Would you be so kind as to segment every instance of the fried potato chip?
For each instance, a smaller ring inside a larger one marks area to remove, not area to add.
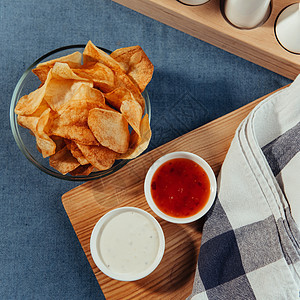
[[[57,112],[59,111],[62,106],[68,102],[72,98],[76,91],[82,84],[86,84],[92,87],[92,83],[90,82],[85,82],[74,80],[64,80],[52,79],[49,83],[45,91],[44,99],[45,99],[51,108],[53,110]]]
[[[81,84],[77,90],[74,93],[70,101],[72,101],[85,100],[85,101],[94,103],[101,107],[105,108],[106,106],[105,99],[103,93],[97,89],[85,84]],[[63,111],[64,107],[62,107],[59,111],[59,112]]]
[[[102,50],[98,48],[90,41],[89,41],[86,46],[83,53],[83,62],[95,61],[99,62],[107,66],[114,72],[115,76],[115,87],[124,87],[128,89],[132,94],[135,100],[138,101],[144,112],[145,105],[145,101],[139,89],[131,80],[127,75],[125,71],[121,65],[114,59],[109,55]]]
[[[112,52],[110,56],[116,60],[122,67],[125,71],[128,76],[136,83],[142,93],[145,88],[151,80],[152,78],[154,67],[153,65],[143,50],[140,46],[133,46],[131,47],[127,47],[118,49]]]
[[[79,51],[77,51],[73,53],[72,54],[41,63],[37,65],[35,69],[31,71],[39,78],[42,83],[44,83],[47,77],[48,73],[52,68],[56,62],[60,62],[67,63],[70,67],[75,68],[79,67],[81,65],[82,55]]]
[[[98,107],[97,103],[90,102],[83,100],[78,100],[76,101],[72,101],[66,104],[66,106],[62,110],[64,111],[60,114],[57,114],[53,119],[50,130],[50,134],[62,137],[87,145],[99,145],[92,132],[88,126],[88,121],[89,111],[94,108]]]
[[[121,74],[117,77],[118,79],[116,85],[122,87],[124,87],[130,91],[135,101],[137,101],[140,105],[142,108],[144,113],[145,105],[145,100],[137,86],[130,80],[128,76],[124,73],[125,74]]]
[[[66,145],[65,147],[54,154],[55,155],[50,156],[49,161],[50,166],[54,168],[64,175],[76,169],[80,164],[77,160],[77,159],[73,157],[71,153],[68,149]]]
[[[15,113],[19,115],[31,115],[38,107],[42,101],[45,93],[45,87],[43,86],[27,95],[25,95],[21,98],[20,99],[15,108]]]
[[[69,172],[72,176],[87,176],[95,170],[93,169],[95,169],[93,165],[89,164],[85,165],[78,166],[75,170],[74,168],[74,170]]]
[[[36,131],[34,133],[36,137],[36,141],[39,148],[44,158],[50,156],[54,154],[56,149],[56,144],[50,137],[47,133],[47,127],[51,112],[51,111],[50,107],[49,109],[45,110],[42,114],[38,120],[36,127]]]
[[[56,152],[60,150],[66,146],[66,141],[65,139],[58,136],[50,136],[53,141],[55,142],[56,146]]]
[[[46,101],[44,100],[42,100],[42,101],[38,107],[30,116],[41,116],[42,113],[46,110],[50,108],[50,107]]]
[[[123,154],[118,157],[118,159],[131,159],[135,158],[147,149],[148,146],[152,135],[149,120],[148,113],[147,115],[146,113],[141,122],[141,125],[140,130],[141,136],[140,136],[134,131],[132,131],[130,138],[130,145],[126,153]]]
[[[121,105],[120,110],[122,114],[126,120],[130,125],[135,132],[140,136],[140,126],[143,112],[141,107],[138,102],[135,101],[131,99],[127,99],[129,100],[124,100]]]
[[[43,98],[48,104],[52,110],[57,111],[66,103],[70,100],[78,88],[83,84],[89,85],[90,87],[94,86],[92,82],[78,76],[73,72],[67,64],[63,63],[55,63],[52,69],[48,72],[49,80],[47,77],[47,85],[45,86],[45,90]]]
[[[112,65],[116,64],[118,63],[105,52],[101,49],[97,47],[90,41],[88,41],[88,42],[86,45],[82,55],[83,57],[83,65],[86,65],[87,63],[94,62],[99,62],[101,63],[106,62],[105,65],[109,67]],[[108,64],[108,61],[110,61],[110,64]]]
[[[90,81],[86,78],[81,77],[74,73],[67,63],[56,62],[51,70],[52,74],[52,77],[56,79],[65,79],[83,81]]]
[[[133,99],[132,93],[126,88],[122,87],[120,87],[113,90],[113,91],[104,95],[107,101],[111,106],[120,111],[120,109],[121,105],[124,100]]]
[[[39,117],[37,116],[28,116],[18,115],[17,117],[17,121],[19,125],[30,130],[32,133],[33,135],[36,130],[36,126],[39,119]]]
[[[38,109],[42,102],[44,98],[46,89],[48,85],[48,84],[52,78],[52,74],[50,72],[49,74],[46,81],[43,86],[35,90],[29,94],[22,97],[20,99],[17,104],[15,108],[15,113],[19,115],[31,115]]]
[[[44,101],[43,100],[41,104],[38,108],[32,115],[18,115],[17,117],[17,121],[19,125],[30,130],[30,133],[35,136],[36,134],[36,127],[39,119],[42,114],[45,110],[49,108],[48,104]],[[39,152],[42,153],[42,152],[38,145],[36,145]]]
[[[101,171],[102,170],[106,170],[110,168],[114,163],[116,158],[119,154],[114,151],[109,149],[101,145],[97,146],[91,146],[85,145],[78,143],[76,143],[78,147],[88,161],[96,168]]]
[[[85,78],[93,82],[95,87],[99,88],[101,91],[105,92],[109,92],[113,90],[115,86],[115,74],[110,68],[103,64],[98,62],[90,62],[85,64],[79,68],[73,70],[74,73],[83,78]]]
[[[47,102],[52,109],[56,111],[65,103],[71,98],[74,92],[82,84],[93,86],[92,82],[89,82],[86,78],[82,78],[76,75],[70,68],[67,63],[62,63],[56,62],[48,75],[46,81],[41,87],[27,95],[24,96],[19,100],[15,109],[15,113],[22,115],[29,115],[33,113],[37,110],[43,99]]]
[[[81,165],[85,165],[89,164],[89,162],[85,157],[75,142],[70,140],[70,141],[67,142],[67,146],[69,150],[70,150],[72,154],[78,161]]]
[[[48,108],[40,115],[42,116],[18,116],[17,120],[20,125],[24,127],[29,129],[36,138],[37,147],[42,154],[44,158],[49,156],[55,153],[56,148],[56,144],[55,143],[50,137],[47,132],[47,126],[50,114],[50,108]]]
[[[130,136],[127,122],[123,116],[119,112],[96,108],[89,110],[88,123],[89,127],[100,144],[116,152],[120,153],[124,153],[128,150]]]

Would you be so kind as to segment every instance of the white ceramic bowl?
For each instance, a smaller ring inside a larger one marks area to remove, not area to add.
[[[96,224],[92,232],[90,242],[90,248],[92,257],[96,265],[103,273],[112,278],[121,281],[134,281],[145,277],[155,270],[159,264],[163,256],[165,248],[165,241],[164,234],[161,227],[155,218],[150,214],[143,210],[133,207],[122,207],[110,211],[103,216]]]
[[[189,152],[174,152],[165,155],[158,159],[149,169],[146,175],[144,185],[144,191],[147,202],[150,207],[156,215],[165,220],[174,223],[180,224],[189,223],[195,221],[199,219],[206,214],[213,204],[216,196],[217,187],[215,174],[207,162],[199,156]],[[191,160],[195,162],[200,165],[207,175],[209,179],[210,185],[210,193],[209,198],[207,202],[203,208],[197,213],[191,216],[187,217],[173,217],[168,215],[160,210],[155,203],[152,196],[151,191],[151,183],[153,176],[158,168],[163,164],[168,161],[177,158],[183,158]]]

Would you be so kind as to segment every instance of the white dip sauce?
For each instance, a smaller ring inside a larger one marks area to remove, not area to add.
[[[143,271],[149,267],[153,262],[157,254],[159,246],[158,234],[156,229],[149,219],[145,216],[137,212],[123,212],[110,219],[103,229],[99,241],[100,245],[99,249],[104,263],[111,271],[119,273],[138,273]]]

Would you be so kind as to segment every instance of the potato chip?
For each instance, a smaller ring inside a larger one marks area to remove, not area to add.
[[[97,104],[99,107],[103,107],[104,109],[106,106],[105,99],[103,93],[97,89],[85,84],[81,84],[77,90],[74,93],[70,101],[84,100],[90,102]],[[59,111],[59,112],[63,111],[64,107],[62,107]],[[65,105],[66,107],[68,106],[66,105]]]
[[[73,176],[87,176],[94,171],[94,166],[90,164],[86,164],[88,165],[81,165],[77,167],[77,168],[72,171],[68,172]]]
[[[63,112],[55,117],[52,122],[50,130],[50,134],[66,138],[83,144],[90,145],[99,145],[92,132],[88,126],[88,121],[89,111],[94,108],[99,106],[95,103],[90,102],[83,100],[78,100],[76,101],[72,101],[66,104],[67,105],[63,108]]]
[[[49,108],[48,104],[44,101],[43,100],[39,107],[35,110],[35,112],[30,115],[25,115],[19,114],[17,117],[18,124],[22,126],[23,127],[30,129],[33,132],[35,132],[38,120],[44,111]]]
[[[120,109],[121,105],[124,100],[133,99],[132,93],[126,88],[122,87],[121,87],[114,89],[112,92],[104,94],[106,99],[108,103],[116,109],[120,111]]]
[[[81,68],[73,69],[73,72],[79,76],[83,78],[85,78],[93,82],[95,87],[99,88],[101,91],[105,92],[109,92],[113,90],[115,86],[115,77],[114,73],[110,68],[103,64],[98,62],[94,63],[95,62],[91,62],[83,65]]]
[[[85,145],[78,143],[76,143],[78,147],[88,161],[96,168],[101,171],[102,170],[106,170],[110,168],[113,165],[118,154],[114,151],[107,148],[101,145],[97,146],[91,146]]]
[[[18,115],[17,117],[17,121],[19,125],[30,130],[32,133],[33,135],[36,130],[36,127],[39,117],[35,116],[28,116]]]
[[[75,80],[62,80],[54,79],[49,82],[45,92],[44,98],[47,102],[51,108],[53,110],[57,112],[59,111],[62,106],[68,102],[72,98],[76,91],[82,84],[86,84],[92,87],[92,83],[79,81]]]
[[[50,166],[54,168],[64,175],[74,170],[79,166],[80,166],[79,162],[73,157],[71,153],[68,149],[66,145],[65,147],[54,154],[55,155],[50,156],[49,161]]]
[[[52,73],[52,77],[56,79],[65,79],[83,81],[89,81],[88,79],[81,77],[74,73],[67,63],[56,62],[51,70]]]
[[[58,136],[53,136],[52,134],[51,139],[55,142],[56,146],[56,152],[60,150],[66,146],[66,141],[65,139]]]
[[[142,93],[152,78],[154,67],[153,65],[143,50],[140,46],[133,46],[131,47],[121,48],[116,50],[109,55],[116,60],[123,68],[128,76],[136,83]]]
[[[52,109],[56,111],[65,103],[71,98],[74,92],[82,83],[92,86],[93,84],[86,79],[78,76],[74,73],[66,63],[62,63],[56,62],[53,67],[48,74],[46,82],[39,88],[28,95],[23,96],[18,102],[18,103],[14,111],[18,114],[25,115],[29,115],[33,113],[38,108],[41,103],[43,99],[47,102]]]
[[[83,84],[88,85],[92,87],[93,83],[84,78],[81,78],[74,73],[72,71],[67,64],[61,63],[55,63],[54,67],[49,71],[48,75],[49,79],[47,77],[47,86],[46,83],[41,87],[45,86],[45,90],[43,98],[48,104],[52,110],[57,111],[66,103],[71,99],[73,95],[79,87]]]
[[[29,94],[22,97],[20,99],[17,104],[15,108],[15,113],[19,115],[31,115],[38,109],[42,102],[44,98],[46,89],[48,85],[48,84],[52,78],[52,74],[50,72],[49,74],[46,81],[43,86],[35,90]]]
[[[121,105],[120,110],[122,114],[126,120],[135,132],[140,136],[140,125],[142,117],[143,112],[141,107],[138,102],[135,101],[131,99],[127,99],[129,100],[124,100]]]
[[[46,132],[47,130],[47,124],[49,119],[50,113],[50,108],[42,112],[41,116],[18,116],[17,120],[20,125],[24,127],[29,129],[36,138],[36,142],[39,150],[42,154],[44,158],[49,156],[55,153],[56,148],[56,144],[55,143]]]
[[[83,53],[83,62],[95,61],[99,62],[109,67],[115,74],[115,87],[124,87],[128,89],[132,94],[135,100],[138,101],[144,112],[145,105],[145,101],[139,89],[131,80],[127,75],[125,71],[121,65],[114,59],[109,55],[102,50],[98,48],[90,41],[89,41],[86,46]]]
[[[83,57],[83,65],[86,65],[87,63],[94,62],[98,62],[102,63],[105,62],[110,61],[111,66],[117,62],[112,58],[105,52],[101,49],[97,47],[90,41],[88,41],[88,43],[86,45],[82,55]],[[106,65],[109,67],[110,67],[108,63],[104,63]]]
[[[145,114],[145,115],[142,120],[140,130],[141,136],[139,136],[134,130],[131,134],[130,139],[130,145],[126,153],[123,154],[118,157],[118,159],[131,159],[135,158],[147,149],[148,146],[152,135],[149,120],[148,114]]]
[[[67,146],[69,150],[70,150],[72,154],[78,161],[81,165],[85,165],[89,164],[89,162],[85,157],[75,142],[70,140],[70,141],[67,142]]]
[[[50,107],[47,102],[43,99],[39,106],[38,107],[30,116],[41,116],[42,113],[46,110],[50,108]]]
[[[89,111],[88,121],[88,125],[96,138],[100,144],[116,152],[120,153],[124,153],[128,150],[130,136],[127,122],[123,116],[119,112],[102,109],[94,108]]]
[[[44,96],[45,91],[45,87],[43,86],[38,89],[34,91],[27,95],[25,95],[21,98],[20,99],[15,108],[15,113],[19,115],[31,115],[38,107],[42,101]]]
[[[56,145],[55,143],[50,137],[47,133],[47,127],[51,112],[50,108],[46,110],[45,110],[38,120],[36,127],[36,131],[34,133],[36,137],[36,141],[38,146],[41,151],[44,158],[54,154],[56,149]]]
[[[81,65],[82,55],[79,51],[77,51],[73,53],[72,54],[41,63],[37,65],[35,69],[31,71],[39,78],[42,83],[44,83],[47,77],[48,73],[52,68],[56,62],[60,62],[67,63],[70,67],[75,68],[79,67]]]

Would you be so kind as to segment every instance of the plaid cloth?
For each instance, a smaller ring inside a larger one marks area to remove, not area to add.
[[[214,206],[207,215],[203,230],[203,234],[192,294],[188,299],[211,299],[216,300],[247,299],[273,299],[300,299],[300,194],[299,190],[300,182],[300,78],[300,74],[290,87],[284,89],[269,97],[258,105],[240,125],[237,130],[218,177],[218,194]]]

